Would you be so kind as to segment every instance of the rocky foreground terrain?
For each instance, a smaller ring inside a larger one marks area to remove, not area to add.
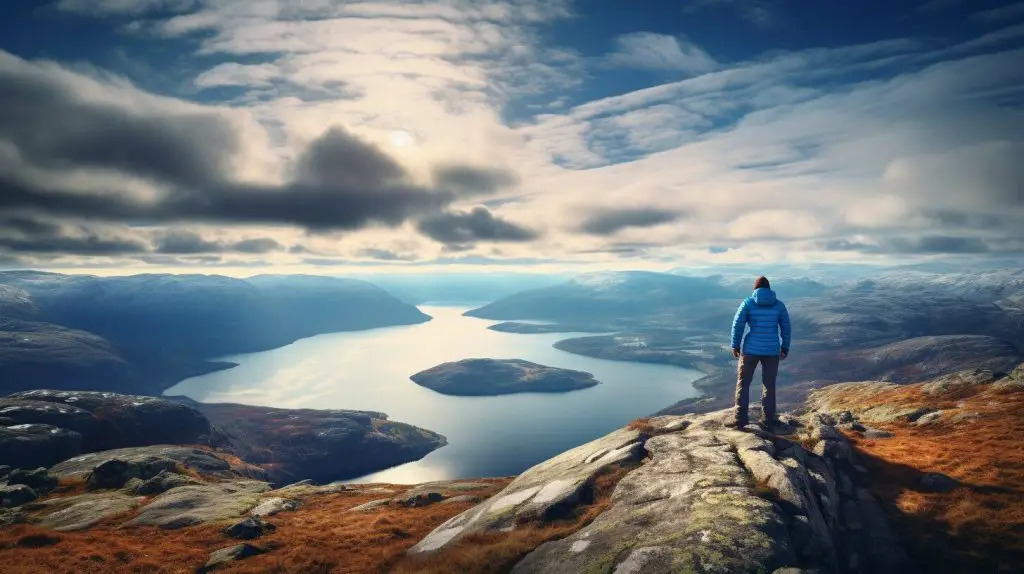
[[[886,382],[843,383],[812,391],[804,406],[782,416],[783,424],[769,431],[754,425],[741,431],[724,427],[727,411],[647,418],[532,467],[518,477],[405,486],[300,483],[278,488],[245,475],[244,466],[217,451],[167,446],[140,459],[122,451],[76,457],[48,469],[7,471],[0,531],[0,557],[17,572],[174,572],[218,569],[228,572],[749,572],[775,574],[819,572],[1016,572],[1024,558],[1024,471],[1021,454],[1024,437],[1024,364],[1008,374],[979,369],[943,375],[924,383],[901,386]]]
[[[506,360],[478,358],[445,363],[412,375],[410,380],[422,386],[443,394],[462,396],[488,396],[527,392],[542,392],[546,393],[563,392],[588,388],[599,384],[590,373],[574,370],[552,367],[517,359]]]

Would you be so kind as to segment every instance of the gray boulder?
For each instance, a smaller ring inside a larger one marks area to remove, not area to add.
[[[260,494],[269,491],[269,486],[266,482],[252,481],[237,481],[213,484],[183,486],[170,490],[156,497],[147,505],[127,525],[159,526],[164,528],[173,529],[209,522],[224,521],[244,516],[259,503]]]
[[[399,505],[409,507],[418,507],[427,506],[442,501],[445,497],[440,491],[425,489],[414,489],[394,499],[393,502]]]
[[[38,495],[31,487],[21,484],[0,486],[0,507],[5,508],[17,507],[37,499]]]
[[[201,482],[191,477],[166,470],[163,470],[158,474],[138,485],[134,490],[136,494],[144,496],[153,496],[181,486],[196,485],[201,484]]]
[[[272,516],[282,512],[297,510],[301,505],[301,501],[287,499],[280,497],[269,497],[261,500],[257,506],[250,511],[250,515],[260,517]]]
[[[391,503],[391,498],[382,498],[379,500],[373,500],[352,507],[347,512],[354,513],[365,513],[379,509]]]
[[[62,531],[82,530],[90,527],[104,519],[125,514],[137,508],[142,499],[137,497],[129,496],[119,492],[103,492],[49,500],[43,503],[45,510],[40,516],[38,523],[41,527]]]
[[[514,529],[517,523],[526,520],[538,520],[554,518],[571,511],[574,507],[588,500],[592,484],[596,476],[615,466],[637,462],[644,453],[640,432],[628,429],[620,429],[606,436],[566,452],[525,471],[508,486],[488,501],[464,512],[441,525],[409,551],[414,554],[434,552],[471,533]]]
[[[141,457],[128,461],[116,458],[109,459],[96,466],[88,476],[87,483],[87,489],[117,489],[123,487],[130,479],[137,478],[143,480],[147,480],[161,473],[174,469],[177,464],[174,460],[157,456]]]
[[[224,529],[223,533],[228,537],[247,540],[255,538],[274,531],[277,527],[272,524],[264,522],[262,518],[253,516],[249,516]]]
[[[6,464],[16,468],[26,468],[47,467],[77,455],[83,451],[83,436],[77,432],[46,424],[17,424],[9,426],[0,426],[0,459]]]
[[[168,445],[157,445],[153,446],[125,448],[86,454],[74,457],[52,467],[49,471],[60,478],[87,477],[98,466],[111,459],[116,459],[126,462],[132,468],[149,469],[153,472],[144,478],[148,479],[163,470],[170,470],[166,466],[168,460],[187,469],[193,470],[202,475],[219,478],[234,478],[230,464],[209,451],[189,447]]]
[[[45,468],[40,467],[33,470],[17,469],[13,470],[7,475],[6,480],[9,485],[24,485],[30,487],[39,494],[49,492],[58,486],[59,482],[57,478],[49,473]]]
[[[247,544],[240,544],[218,550],[212,553],[207,562],[200,571],[203,572],[208,572],[228,565],[235,561],[242,560],[257,555],[267,553],[264,549]]]

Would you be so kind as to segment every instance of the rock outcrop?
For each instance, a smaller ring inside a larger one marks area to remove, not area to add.
[[[232,404],[207,405],[178,397],[172,399],[87,391],[32,390],[0,398],[0,462],[19,469],[60,465],[59,474],[68,474],[68,468],[82,465],[65,461],[86,462],[124,456],[139,457],[167,449],[180,449],[170,458],[207,474],[218,473],[225,478],[241,474],[250,478],[285,483],[306,477],[325,482],[351,478],[418,459],[447,443],[445,437],[411,425],[390,421],[384,413],[343,410],[281,409]],[[202,455],[191,456],[192,448],[168,445],[191,445],[215,448],[241,458],[246,464],[228,464],[220,459],[206,461],[215,466],[203,467]],[[159,470],[148,475],[130,474],[124,479],[153,477]]]
[[[68,412],[56,415],[51,412],[35,412],[33,422],[48,422],[38,417],[45,417],[55,425],[74,430],[82,434],[88,451],[158,444],[209,444],[212,430],[209,421],[195,409],[178,402],[149,396],[125,395],[107,392],[34,390],[12,394],[7,400],[17,407],[19,401],[34,403],[44,402],[62,406]]]
[[[270,490],[268,483],[256,481],[235,481],[225,483],[184,486],[170,490],[154,499],[141,510],[127,525],[158,526],[169,529],[175,529],[210,522],[223,521],[241,517],[259,504],[260,494]]]
[[[472,533],[510,531],[520,522],[526,520],[548,520],[556,518],[578,505],[588,502],[594,478],[613,467],[639,461],[644,451],[641,434],[636,430],[623,429],[571,450],[527,470],[494,497],[446,522],[412,548],[412,554],[434,552],[451,544]]]
[[[729,411],[708,414],[652,418],[644,434],[626,428],[529,469],[499,494],[444,523],[410,550],[412,556],[441,553],[472,533],[509,531],[554,520],[587,501],[584,492],[595,476],[613,464],[637,465],[616,484],[609,507],[590,524],[567,537],[539,546],[515,566],[514,573],[613,572],[774,572],[789,568],[826,572],[905,572],[914,568],[892,532],[879,505],[863,486],[855,454],[843,434],[811,413],[802,420],[790,419],[782,432],[796,433],[784,437],[751,427],[742,431],[724,427]]]

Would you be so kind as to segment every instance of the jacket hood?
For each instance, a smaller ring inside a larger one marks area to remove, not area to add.
[[[773,306],[777,300],[774,291],[768,288],[758,288],[752,294],[751,298],[758,306]]]

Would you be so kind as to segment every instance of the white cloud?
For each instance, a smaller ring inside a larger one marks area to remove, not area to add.
[[[1019,36],[1018,25],[996,30],[960,45],[931,50],[912,38],[771,54],[747,62],[721,63],[685,38],[638,32],[617,39],[616,52],[599,62],[675,72],[692,77],[566,107],[572,88],[588,82],[587,61],[567,47],[544,45],[534,25],[569,15],[566,2],[437,0],[407,3],[310,1],[298,4],[269,1],[240,3],[205,0],[194,11],[155,21],[164,34],[191,38],[206,58],[218,61],[192,80],[199,89],[234,86],[243,94],[217,110],[245,127],[249,145],[239,159],[239,172],[259,182],[281,180],[298,151],[335,124],[381,146],[423,182],[438,162],[514,168],[522,182],[498,198],[473,198],[452,206],[462,212],[485,200],[494,216],[545,231],[534,241],[493,247],[482,242],[457,256],[576,261],[583,265],[613,265],[642,253],[645,261],[707,261],[709,245],[731,247],[714,260],[813,257],[829,241],[833,247],[911,245],[899,240],[926,232],[973,234],[995,245],[1014,245],[1008,218],[1024,216],[1014,159],[1024,154],[1024,117],[1018,105],[1024,95],[1024,50],[1009,50],[965,57]],[[243,227],[202,232],[223,242],[266,236],[285,246],[301,245],[308,253],[273,252],[260,258],[300,269],[310,257],[373,261],[453,257],[443,246],[422,237],[412,223],[392,229],[372,228],[341,234],[305,235],[292,228]],[[142,109],[155,106],[207,111],[212,108],[145,94],[120,78],[96,74],[73,85],[82,96]],[[579,234],[580,222],[592,211],[625,207],[686,213],[653,226],[624,226],[611,237]],[[92,174],[41,174],[37,177],[99,189],[111,181]],[[544,114],[510,123],[507,111],[524,100],[538,105]],[[137,195],[162,192],[134,181],[117,183]],[[91,7],[126,14],[125,4],[112,0]],[[856,257],[856,251],[832,251],[827,257]]]
[[[644,69],[677,71],[692,74],[704,73],[717,67],[717,62],[705,51],[685,38],[648,32],[637,32],[617,37],[615,41],[615,51],[605,57],[607,63],[614,66],[631,67]]]

